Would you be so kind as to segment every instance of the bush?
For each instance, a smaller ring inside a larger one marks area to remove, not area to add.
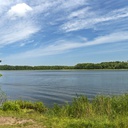
[[[34,103],[33,103],[29,101],[27,101],[17,100],[16,102],[20,107],[22,109],[34,109]]]
[[[10,101],[6,101],[8,102],[3,103],[2,109],[5,111],[20,111],[20,107],[17,103],[16,105],[16,102]]]
[[[15,102],[20,106],[21,109],[32,109],[38,112],[42,112],[41,113],[46,111],[47,110],[43,103],[41,102],[35,102],[25,101],[19,100]]]
[[[41,102],[35,102],[34,105],[34,110],[35,110],[42,113],[43,112],[45,112],[47,110],[43,103]]]
[[[43,103],[41,102],[34,102],[34,103],[29,101],[25,101],[20,100],[16,101],[8,101],[3,103],[2,108],[4,111],[20,111],[22,109],[29,109],[27,110],[32,109],[33,110],[41,113],[46,111],[47,110]]]

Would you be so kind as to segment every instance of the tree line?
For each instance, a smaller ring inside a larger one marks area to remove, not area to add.
[[[0,70],[57,70],[70,69],[74,69],[74,67],[72,66],[18,66],[4,65],[0,65]]]
[[[75,64],[75,69],[128,69],[128,62],[120,61],[116,61],[112,62],[108,62],[94,63],[80,63],[76,65]]]
[[[115,61],[113,62],[109,62],[93,63],[79,63],[74,66],[58,66],[60,65],[54,66],[18,66],[4,65],[0,65],[0,70],[57,70],[72,69],[128,69],[128,62],[120,61]]]

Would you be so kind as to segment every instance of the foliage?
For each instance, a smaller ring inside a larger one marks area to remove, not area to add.
[[[38,112],[43,113],[41,112],[46,112],[47,108],[45,106],[42,102],[35,102],[25,101],[19,100],[15,102],[20,106],[21,109],[32,109]]]
[[[90,116],[95,115],[103,115],[114,118],[113,117],[119,114],[124,115],[128,114],[128,94],[124,94],[124,95],[119,96],[115,96],[109,97],[111,96],[99,96],[95,97],[92,101],[89,101],[86,97],[82,96],[75,98],[71,104],[67,104],[62,106],[56,105],[52,108],[53,115],[60,116],[66,116],[74,118],[81,118]]]
[[[91,101],[90,101],[84,96],[80,96],[73,99],[72,103],[66,103],[65,105],[61,105],[61,106],[56,104],[51,108],[47,108],[40,102],[34,102],[18,100],[19,101],[6,101],[2,106],[2,111],[5,112],[11,112],[13,116],[16,116],[15,112],[20,116],[23,118],[28,117],[26,118],[33,119],[39,122],[40,125],[41,123],[49,128],[100,128],[127,128],[128,126],[128,121],[127,123],[128,117],[128,94],[122,94],[124,95],[112,96],[113,97],[107,96],[97,96]]]
[[[58,66],[60,65],[52,66],[18,66],[4,65],[0,65],[0,70],[56,70],[71,69],[128,69],[128,62],[120,61],[115,61],[113,62],[109,62],[93,63],[79,63],[74,66]]]
[[[89,101],[86,97],[82,96],[78,97],[73,100],[71,104],[67,104],[62,106],[56,105],[51,109],[52,113],[48,122],[47,126],[49,127],[52,126],[58,128],[101,128],[124,128],[128,127],[128,121],[127,123],[128,117],[128,94],[122,94],[124,95],[115,96],[109,97],[111,96],[97,96],[91,101]],[[51,122],[53,123],[49,123],[49,122]]]
[[[20,111],[20,107],[17,103],[16,105],[16,102],[8,101],[4,103],[3,102],[2,110],[5,111]]]
[[[2,108],[4,111],[19,111],[24,109],[31,110],[29,109],[36,111],[36,112],[40,112],[41,113],[46,112],[47,109],[42,102],[34,102],[26,101],[19,100],[15,101],[7,101],[3,103]]]
[[[73,66],[18,66],[4,65],[0,65],[0,70],[58,70],[69,69],[73,69]]]
[[[74,66],[76,67],[73,68],[78,69],[128,69],[128,62],[123,62],[125,61],[119,62],[121,61],[116,61],[114,62],[104,62],[93,64],[95,63],[80,63]]]

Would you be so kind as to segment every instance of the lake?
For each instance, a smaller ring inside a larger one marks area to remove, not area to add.
[[[19,99],[35,101],[43,101],[46,105],[51,106],[55,103],[62,104],[66,102],[71,102],[72,99],[78,95],[83,95],[87,96],[90,100],[95,97],[95,96],[100,94],[109,95],[116,95],[128,92],[128,71],[124,70],[63,70],[49,70],[45,71],[40,70],[42,71],[0,71],[3,75],[0,79],[0,85],[2,90],[7,94],[9,100],[10,99]]]

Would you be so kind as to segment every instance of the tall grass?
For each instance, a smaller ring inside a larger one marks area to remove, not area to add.
[[[30,111],[38,113],[40,113],[36,115],[40,116],[35,118],[41,118],[37,120],[44,121],[47,127],[50,128],[127,128],[128,126],[128,94],[124,94],[122,95],[109,97],[111,96],[97,96],[91,101],[89,101],[87,97],[83,96],[79,96],[79,97],[73,99],[72,103],[63,105],[60,106],[56,104],[51,108],[46,107],[42,102],[32,102],[19,100],[17,101],[7,101],[3,103],[2,107],[2,111],[23,112],[26,110],[25,112],[30,112]],[[40,119],[43,118],[39,115],[44,115],[43,120]]]
[[[52,115],[70,117],[75,118],[86,117],[96,115],[103,115],[107,116],[116,115],[128,115],[128,94],[125,94],[117,96],[111,96],[113,97],[107,96],[97,96],[91,101],[89,101],[87,97],[83,96],[79,96],[79,97],[73,99],[72,103],[68,104],[67,102],[65,105],[62,105],[60,106],[56,104],[51,108],[46,107],[42,102],[34,102],[18,100],[16,101],[6,101],[6,98],[4,93],[2,91],[1,98],[2,96],[5,97],[0,99],[2,99],[1,101],[3,110],[11,110],[11,107],[17,106],[17,108],[22,109],[30,109],[39,112],[48,113],[48,110]]]
[[[113,97],[107,96],[97,96],[91,101],[88,100],[87,97],[83,96],[78,97],[73,100],[71,104],[66,104],[62,106],[56,105],[51,109],[50,110],[53,116],[52,121],[50,122],[54,122],[54,127],[61,128],[128,128],[128,94],[122,94],[124,95],[116,96],[111,96]],[[50,128],[51,123],[50,125],[48,125]]]
[[[55,115],[67,116],[70,117],[77,118],[90,116],[97,115],[103,115],[107,116],[118,115],[124,115],[128,114],[128,94],[122,94],[124,95],[116,96],[111,96],[113,97],[107,96],[97,96],[91,101],[88,100],[87,97],[83,96],[78,97],[73,100],[71,104],[67,104],[63,106],[61,106],[55,105],[52,110]]]

